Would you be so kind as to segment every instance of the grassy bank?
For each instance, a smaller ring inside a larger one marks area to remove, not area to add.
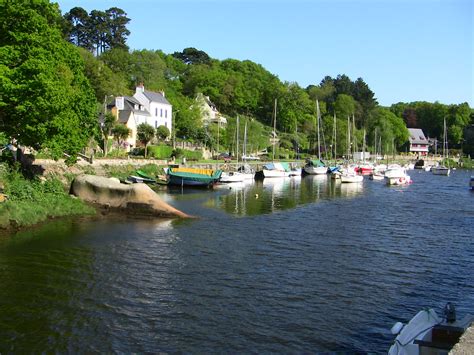
[[[9,198],[4,202],[0,203],[0,228],[5,229],[25,227],[33,225],[47,220],[53,218],[75,215],[94,215],[96,210],[79,200],[69,196],[67,189],[59,179],[53,177],[41,179],[36,178],[30,179],[25,178],[16,168],[10,168],[6,165],[0,165],[0,185],[3,186],[3,193]]]

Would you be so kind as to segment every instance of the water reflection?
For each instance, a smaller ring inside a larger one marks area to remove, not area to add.
[[[232,184],[221,186],[206,200],[205,205],[209,207],[223,210],[228,213],[240,216],[248,216],[272,213],[278,211],[294,208],[300,205],[318,202],[322,200],[337,198],[353,198],[363,193],[363,184],[341,184],[339,181],[330,179],[328,175],[310,175],[312,176],[284,178],[266,179],[262,181],[252,181],[244,183]]]

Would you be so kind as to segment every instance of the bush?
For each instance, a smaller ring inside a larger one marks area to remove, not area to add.
[[[166,159],[170,158],[173,154],[173,150],[171,146],[165,145],[160,145],[156,146],[149,146],[148,149],[148,157],[152,157],[158,159]]]
[[[173,151],[172,155],[179,159],[184,157],[185,159],[189,161],[195,161],[200,160],[204,157],[201,151],[192,151],[179,148],[177,148]]]

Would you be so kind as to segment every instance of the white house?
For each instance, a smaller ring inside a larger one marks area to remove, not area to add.
[[[410,135],[409,140],[409,151],[418,154],[422,156],[426,156],[428,153],[429,143],[424,134],[422,130],[417,128],[408,128],[409,134]]]
[[[212,123],[217,123],[221,125],[227,125],[227,119],[223,116],[220,113],[217,109],[216,105],[210,100],[209,96],[206,96],[201,93],[198,93],[195,99],[196,104],[199,109],[201,113],[201,118],[203,122],[206,126]]]
[[[163,91],[159,93],[145,90],[143,84],[136,87],[136,91],[133,97],[147,110],[149,114],[144,121],[139,121],[138,124],[143,123],[147,123],[156,128],[162,125],[168,128],[171,134],[172,132],[172,106],[165,97],[165,93]]]
[[[142,104],[137,100],[134,97],[125,96],[121,97],[116,97],[115,101],[115,105],[112,109],[112,113],[118,118],[118,122],[127,126],[131,131],[130,136],[126,139],[127,145],[127,151],[131,148],[136,146],[137,126],[141,123],[145,122],[150,121],[150,114]]]
[[[118,122],[124,124],[131,130],[131,134],[126,140],[127,146],[127,150],[137,145],[137,140],[136,138],[138,125],[145,123],[150,125],[156,129],[158,127],[162,125],[168,128],[171,134],[172,128],[172,105],[166,100],[164,92],[157,93],[145,90],[143,85],[136,87],[136,91],[133,97],[128,96],[116,97],[114,103],[107,106],[117,118]]]

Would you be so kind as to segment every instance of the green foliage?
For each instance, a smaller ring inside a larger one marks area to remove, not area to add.
[[[137,138],[145,147],[145,157],[147,157],[148,145],[149,142],[154,138],[155,134],[155,129],[150,125],[146,123],[142,123],[137,126]]]
[[[16,138],[21,144],[38,148],[48,148],[55,157],[59,158],[65,150],[74,158],[77,153],[85,147],[97,126],[94,95],[84,74],[83,62],[76,49],[64,40],[60,28],[61,18],[57,5],[44,0],[37,0],[32,2],[13,2],[9,1],[0,3],[0,27],[9,30],[1,32],[0,63],[0,93],[0,124],[8,136]]]
[[[164,140],[169,137],[170,133],[169,129],[165,126],[161,125],[156,129],[156,135],[159,140]]]
[[[173,149],[171,146],[165,145],[159,145],[157,146],[149,146],[148,149],[148,153],[149,157],[152,157],[158,159],[166,159],[170,158],[173,154]]]
[[[189,161],[195,161],[200,160],[203,158],[202,153],[201,151],[192,151],[184,149],[178,148],[176,148],[171,155],[178,159],[186,158]]]
[[[126,39],[130,32],[126,27],[130,20],[121,8],[113,7],[105,11],[93,10],[88,14],[82,7],[75,7],[68,12],[64,16],[67,25],[65,28],[65,34],[73,44],[84,48],[90,51],[95,51],[97,55],[111,48],[117,48],[128,49],[126,43]]]
[[[122,124],[116,124],[111,130],[111,132],[115,139],[118,145],[121,146],[121,143],[130,136],[131,132],[131,131],[126,125]]]
[[[70,215],[75,215],[94,214],[95,210],[77,199],[73,199],[67,194],[61,181],[53,177],[49,178],[42,182],[36,179],[30,180],[24,178],[18,170],[7,170],[3,169],[0,173],[0,180],[4,182],[5,188],[5,192],[9,198],[7,202],[0,204],[0,227],[7,227],[14,220],[16,225],[22,226],[31,225],[45,220],[49,218]]]

